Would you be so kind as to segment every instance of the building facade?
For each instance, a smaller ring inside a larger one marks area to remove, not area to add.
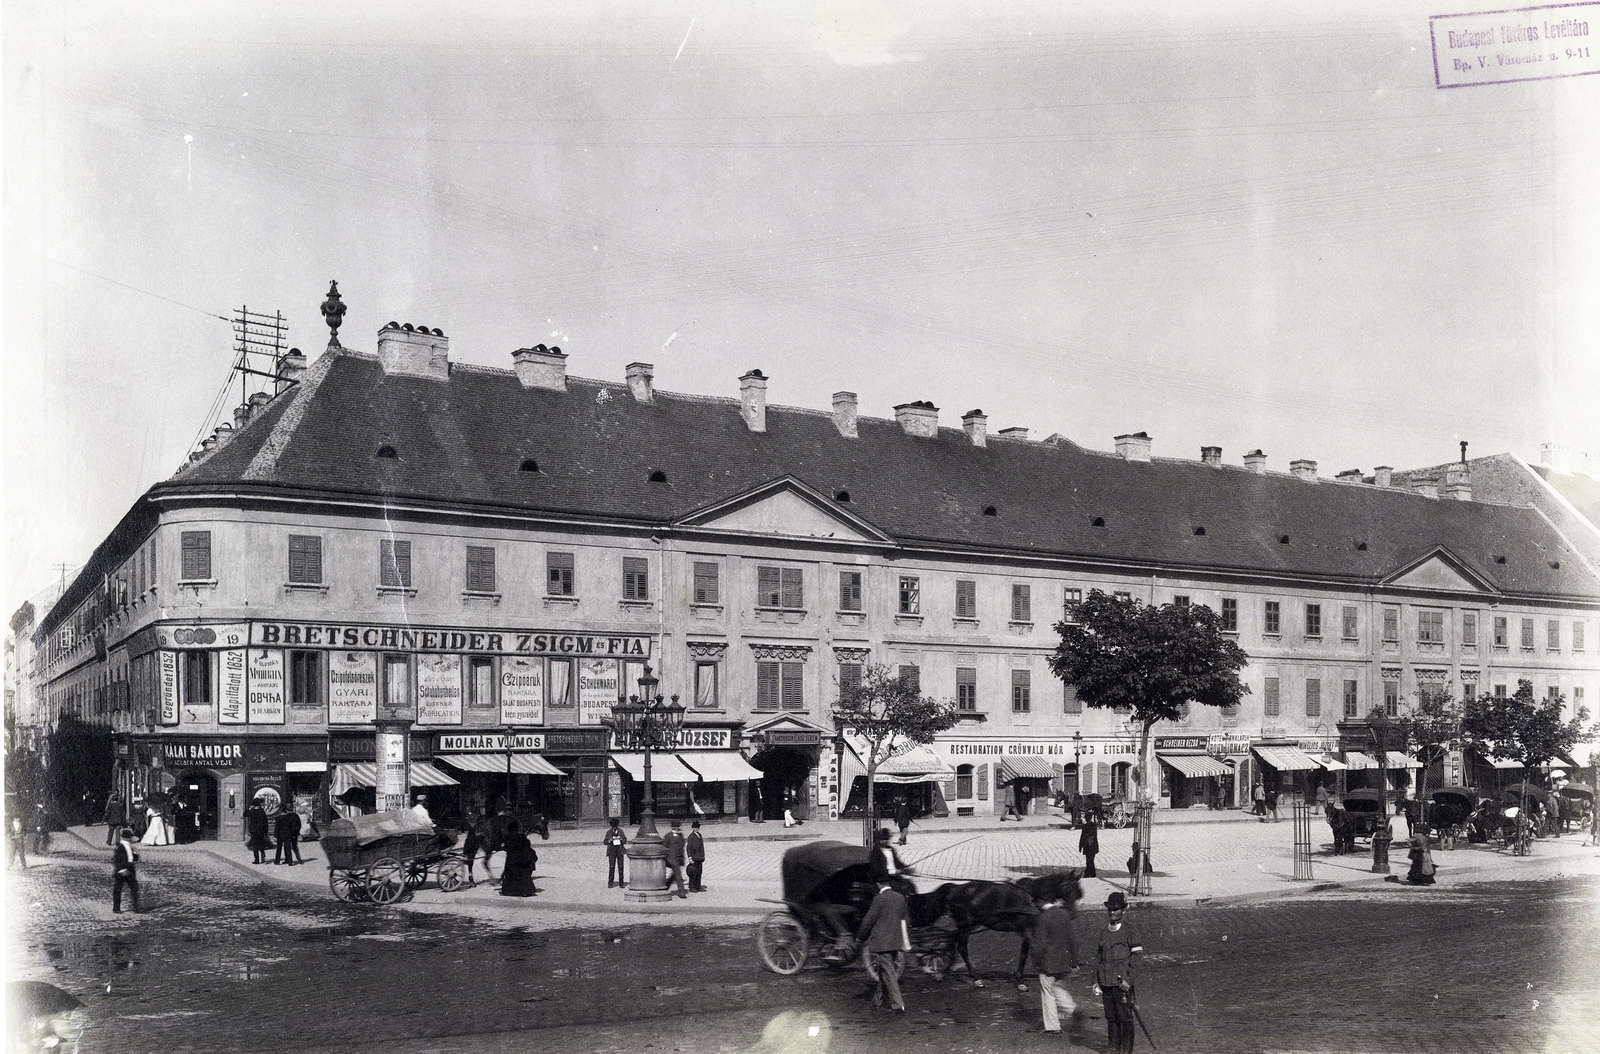
[[[656,392],[650,366],[635,362],[620,383],[569,377],[559,348],[518,349],[506,371],[453,363],[442,333],[393,323],[379,332],[376,355],[331,345],[309,368],[297,351],[281,361],[276,393],[251,400],[179,472],[139,499],[38,629],[49,706],[112,729],[116,780],[132,795],[167,789],[193,800],[207,834],[235,838],[253,797],[312,811],[408,789],[430,794],[430,809],[474,813],[503,797],[562,819],[598,822],[637,811],[643,759],[603,724],[616,701],[637,693],[647,663],[688,710],[679,741],[653,761],[660,812],[755,819],[847,814],[863,788],[857,750],[829,712],[866,663],[885,663],[959,709],[961,723],[929,747],[893,760],[883,774],[889,794],[929,810],[992,814],[1069,788],[1122,795],[1138,763],[1135,731],[1120,714],[1086,708],[1048,669],[1058,624],[1091,589],[1214,608],[1250,656],[1247,697],[1232,713],[1199,708],[1156,732],[1163,806],[1237,806],[1257,778],[1303,793],[1320,780],[1345,779],[1369,709],[1397,714],[1423,690],[1515,690],[1519,678],[1586,702],[1600,686],[1600,575],[1554,524],[1531,508],[1433,496],[1364,480],[1320,480],[1313,462],[1270,473],[1258,451],[1232,467],[1211,447],[1196,461],[1153,457],[1145,434],[1117,437],[1115,454],[1010,430],[991,436],[980,410],[945,428],[930,403],[903,403],[893,421],[861,417],[848,391],[826,412],[766,405],[767,378],[754,369],[740,378],[737,400]]]

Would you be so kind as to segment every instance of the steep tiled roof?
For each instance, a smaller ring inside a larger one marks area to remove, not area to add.
[[[523,388],[513,372],[454,364],[449,382],[387,375],[370,356],[346,353],[319,360],[307,375],[326,374],[279,398],[226,445],[151,494],[219,484],[341,492],[381,498],[667,524],[698,508],[789,474],[828,496],[848,490],[851,510],[902,543],[1242,572],[1284,572],[1377,582],[1441,545],[1493,586],[1509,593],[1598,597],[1600,582],[1538,511],[1503,505],[1435,500],[1396,490],[1164,459],[1136,463],[1064,442],[1038,443],[994,437],[977,449],[959,429],[945,428],[934,438],[911,438],[894,422],[862,417],[857,440],[841,437],[828,413],[769,405],[764,434],[748,431],[735,400],[655,392],[653,405],[637,404],[626,385],[572,378],[566,393]],[[537,460],[539,472],[518,471],[525,458]],[[376,457],[380,445],[394,448],[394,459]],[[665,473],[666,483],[648,482],[653,470]]]
[[[1536,507],[1548,518],[1568,541],[1580,548],[1594,566],[1600,566],[1600,482],[1583,475],[1555,471],[1547,466],[1530,464],[1512,454],[1505,453],[1468,460],[1466,466],[1474,500]],[[1459,468],[1459,462],[1393,473],[1395,486],[1410,487],[1413,479],[1424,478],[1443,482],[1447,472]]]

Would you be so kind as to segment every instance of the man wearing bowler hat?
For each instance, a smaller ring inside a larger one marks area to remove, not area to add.
[[[1099,937],[1095,990],[1102,997],[1107,1023],[1110,1054],[1132,1054],[1134,1042],[1134,998],[1132,957],[1143,950],[1123,921],[1126,905],[1125,895],[1118,891],[1110,894],[1105,904],[1108,914],[1108,925]]]

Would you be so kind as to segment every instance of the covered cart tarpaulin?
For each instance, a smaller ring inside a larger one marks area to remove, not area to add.
[[[1053,780],[1057,775],[1050,762],[1041,757],[1033,755],[1018,755],[1008,754],[1003,756],[1001,767],[1001,782],[1007,782],[1017,779],[1038,779]]]
[[[376,765],[370,762],[337,763],[331,782],[330,793],[336,797],[352,787],[376,787]],[[410,765],[410,783],[411,787],[458,786],[459,782],[426,762],[414,761]]]
[[[685,752],[677,755],[678,759],[699,775],[705,782],[734,782],[763,779],[764,773],[751,765],[735,750],[710,752]]]
[[[699,775],[688,767],[673,753],[651,753],[651,783],[694,783],[699,781]],[[612,753],[610,757],[636,781],[644,781],[644,753],[635,753]]]
[[[436,760],[462,771],[505,774],[508,770],[508,760],[506,754],[450,754],[437,756]],[[514,774],[550,776],[562,776],[562,772],[539,755],[527,753],[512,753],[509,762],[509,771]]]
[[[1280,771],[1310,771],[1321,767],[1316,760],[1296,747],[1276,745],[1264,745],[1251,747],[1262,761]]]
[[[426,834],[431,835],[435,833],[433,825],[424,821],[410,809],[366,815],[355,815],[338,822],[348,823],[354,827],[356,845],[364,846],[392,836],[411,834]]]
[[[1184,776],[1190,778],[1198,778],[1229,775],[1233,772],[1224,764],[1203,753],[1158,751],[1157,756],[1160,760]]]

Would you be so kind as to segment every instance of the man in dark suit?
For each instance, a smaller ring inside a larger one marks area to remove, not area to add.
[[[864,953],[867,965],[876,973],[876,987],[873,998],[874,1007],[883,1007],[887,998],[889,1008],[894,1012],[905,1013],[906,1009],[899,985],[899,978],[904,966],[904,956],[910,949],[906,899],[886,882],[880,888],[858,929],[858,940],[865,942]]]
[[[114,845],[118,838],[121,827],[127,822],[127,808],[119,792],[113,792],[108,799],[104,811],[103,818],[108,827],[107,836],[107,845]]]
[[[606,848],[608,868],[608,888],[619,885],[626,886],[625,861],[626,834],[620,829],[620,818],[611,816],[608,828],[602,840]]]
[[[274,863],[291,865],[304,862],[297,845],[302,829],[302,822],[298,813],[291,808],[287,808],[276,818],[274,831],[277,841]]]
[[[669,885],[676,883],[676,897],[687,899],[687,892],[684,879],[684,869],[686,861],[686,842],[681,830],[681,821],[673,820],[669,832],[663,837],[663,843],[666,853],[665,863],[670,870]]]
[[[122,894],[125,887],[130,891],[132,909],[135,914],[139,912],[139,885],[137,879],[136,867],[139,857],[133,845],[131,828],[122,827],[119,832],[114,851],[113,913],[121,913]]]
[[[691,821],[691,831],[686,842],[688,886],[690,892],[698,892],[707,891],[702,882],[705,851],[703,836],[700,831],[700,821]]]

